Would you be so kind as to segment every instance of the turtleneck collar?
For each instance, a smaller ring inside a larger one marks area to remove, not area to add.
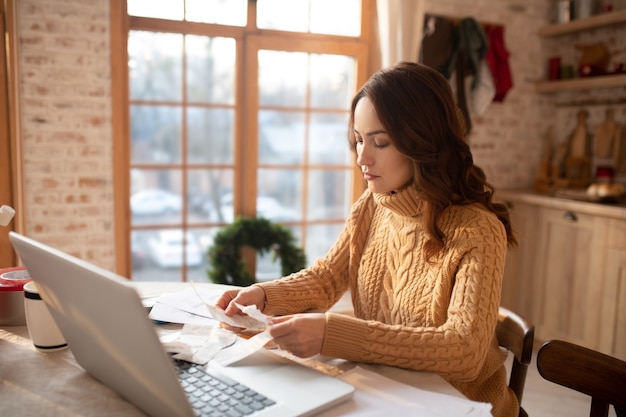
[[[423,210],[424,201],[420,199],[416,190],[412,185],[401,189],[395,192],[382,194],[377,193],[373,193],[374,200],[377,205],[387,208],[399,216],[408,217],[416,217],[422,214]]]

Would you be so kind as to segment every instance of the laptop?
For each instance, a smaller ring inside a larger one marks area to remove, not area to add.
[[[189,416],[201,415],[191,404],[219,400],[221,407],[227,407],[225,397],[190,397],[188,383],[178,379],[182,372],[162,346],[155,328],[137,292],[123,277],[17,233],[10,232],[10,239],[64,336],[77,362],[91,375],[115,391],[149,415],[154,417]],[[208,367],[190,368],[194,372],[208,372],[224,378],[231,391],[245,392],[247,386],[267,407],[247,415],[255,417],[288,417],[313,415],[351,398],[354,392],[353,386],[340,380],[262,349],[240,361],[225,367],[210,362]],[[204,374],[195,373],[195,380],[204,379]]]

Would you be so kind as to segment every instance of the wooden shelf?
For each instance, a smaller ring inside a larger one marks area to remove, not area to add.
[[[542,93],[547,93],[570,90],[578,90],[606,88],[626,87],[626,74],[620,74],[616,75],[598,76],[570,79],[564,80],[546,81],[536,82],[535,87],[536,91]]]
[[[557,36],[578,31],[590,29],[626,22],[626,9],[622,10],[617,10],[596,15],[586,18],[574,20],[570,22],[549,25],[544,27],[539,30],[539,35],[543,37],[548,37]]]

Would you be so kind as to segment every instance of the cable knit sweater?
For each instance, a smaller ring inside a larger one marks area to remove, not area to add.
[[[512,417],[518,415],[518,404],[514,394],[507,386],[504,362],[506,355],[498,346],[495,334],[507,240],[504,227],[494,214],[478,204],[448,207],[437,223],[444,234],[445,247],[427,263],[421,252],[427,238],[421,222],[422,202],[413,188],[409,187],[395,194],[376,194],[367,190],[354,205],[345,227],[335,244],[324,258],[318,259],[311,267],[279,280],[258,284],[264,289],[267,299],[264,313],[275,315],[291,314],[312,309],[328,310],[349,288],[352,298],[355,317],[328,312],[326,331],[321,354],[359,362],[383,364],[419,371],[437,372],[471,400],[489,402],[493,405],[492,412],[495,417]]]

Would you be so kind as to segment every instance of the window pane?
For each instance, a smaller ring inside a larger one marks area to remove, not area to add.
[[[140,169],[134,168],[131,174],[131,187],[130,206],[132,217],[132,225],[167,225],[180,223],[182,219],[182,209],[183,203],[180,191],[181,187],[181,170],[164,170]]]
[[[304,154],[305,132],[305,114],[300,112],[259,111],[259,164],[302,164]]]
[[[332,246],[343,229],[343,222],[335,224],[311,225],[307,227],[307,235],[305,246],[307,264],[310,265],[318,258],[324,256]]]
[[[221,227],[212,227],[208,228],[195,228],[191,230],[192,233],[195,237],[200,247],[201,253],[203,254],[204,262],[208,264],[207,254],[209,249],[213,244],[215,235],[220,231]],[[207,281],[208,279],[206,272],[206,269],[201,269],[202,275],[199,276],[201,281]]]
[[[257,0],[257,27],[264,29],[269,29],[299,32],[309,32],[309,1],[299,0],[300,1],[288,0]]]
[[[171,106],[132,105],[131,110],[131,164],[146,163],[171,163],[180,162],[180,153],[181,111],[180,107]]]
[[[131,254],[132,272],[133,278],[138,275],[141,275],[140,271],[147,269],[149,266],[149,261],[147,251],[147,241],[148,241],[150,232],[146,231],[131,231]]]
[[[346,56],[325,54],[321,55],[317,54],[311,54],[311,66],[310,77],[312,85],[311,92],[311,107],[324,108],[345,109],[349,108],[354,91],[355,79],[355,63],[354,58]]]
[[[247,20],[247,0],[186,0],[186,20],[192,22],[211,23],[241,27],[246,26]]]
[[[212,222],[225,223],[231,223],[235,220],[234,207],[234,199],[232,193],[228,193],[228,194],[221,196],[219,200],[219,204],[217,206],[213,203],[208,207],[207,214],[208,220]]]
[[[310,117],[310,131],[308,143],[309,159],[309,164],[333,164],[350,166],[352,163],[352,155],[349,147],[347,131],[349,114],[323,113],[312,113]]]
[[[182,35],[178,34],[161,33],[140,31],[130,31],[128,40],[130,100],[160,100],[181,101],[182,49]]]
[[[192,22],[211,23],[242,27],[246,25],[247,19],[247,0],[131,0],[127,0],[128,15],[182,21],[185,14],[185,20]]]
[[[298,221],[301,217],[301,210],[300,203],[302,199],[302,171],[296,170],[258,169],[258,193],[256,205],[257,205],[257,216],[266,218],[273,221],[281,222]]]
[[[233,163],[234,155],[234,109],[210,109],[189,107],[187,114],[187,124],[188,144],[187,155],[189,164],[205,164],[210,163],[229,164]]]
[[[361,0],[264,0],[257,0],[257,24],[258,28],[298,32],[307,32],[323,34],[351,36],[360,36]]]
[[[360,36],[361,4],[361,0],[310,0],[311,10],[311,19],[310,32],[315,33],[349,36]]]
[[[256,270],[255,277],[258,282],[270,281],[282,277],[282,272],[281,259],[269,251],[262,255],[258,251],[256,254]],[[300,228],[289,227],[293,235],[296,242],[296,245],[301,246],[301,237],[299,232]]]
[[[206,273],[203,267],[207,264],[205,252],[200,239],[203,235],[200,231],[187,230],[185,234],[181,228],[165,228],[161,229],[151,229],[131,232],[131,246],[133,254],[133,266],[135,257],[143,256],[143,263],[141,268],[133,268],[133,281],[179,281],[183,265],[187,266],[189,279],[200,280],[192,278],[192,276],[200,278],[203,274],[206,282]]]
[[[271,252],[266,253],[262,255],[258,252],[256,254],[256,269],[255,278],[257,282],[264,282],[274,280],[282,277],[281,260]]]
[[[136,16],[167,19],[172,20],[182,20],[184,11],[184,0],[127,0],[127,10],[129,15]]]
[[[307,213],[310,220],[338,219],[339,220],[345,219],[349,213],[350,205],[350,170],[347,169],[343,170],[310,170],[308,180],[308,209]]]
[[[235,71],[236,43],[233,38],[194,36],[186,36],[187,93],[188,101],[193,102],[228,104],[235,104]]]
[[[306,91],[308,75],[308,54],[297,52],[286,52],[262,50],[258,52],[259,66],[259,102],[261,106],[283,106],[304,107],[306,102]]]
[[[224,221],[219,212],[225,196],[229,194],[232,196],[234,173],[233,169],[193,169],[188,172],[188,197],[187,201],[188,219],[190,223],[204,223],[208,221]],[[232,202],[229,211],[228,207],[224,208],[225,215],[232,217]]]

